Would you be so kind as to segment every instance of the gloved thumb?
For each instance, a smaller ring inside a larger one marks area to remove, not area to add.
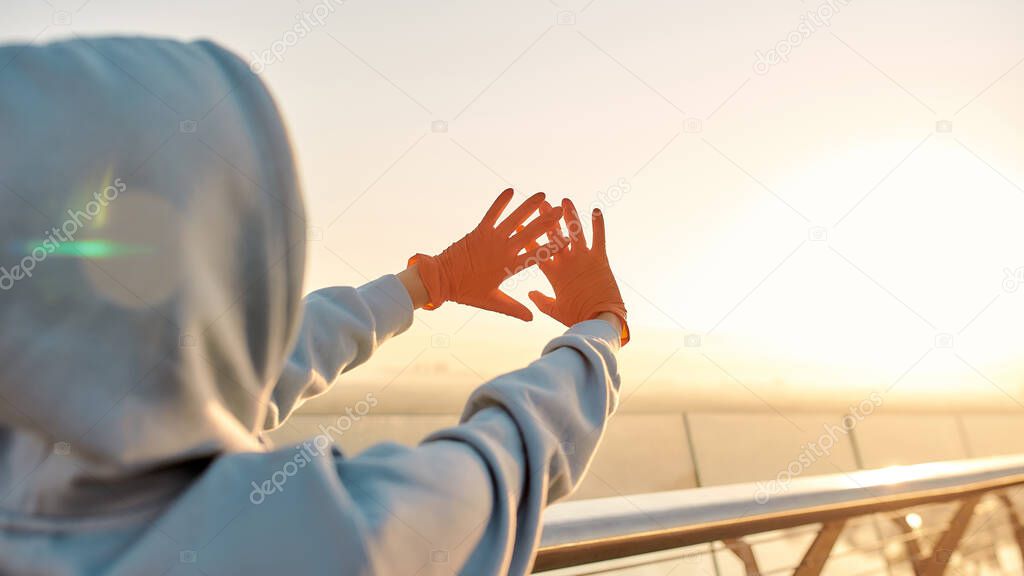
[[[499,290],[495,290],[482,302],[473,304],[481,308],[513,317],[525,321],[531,321],[533,317],[532,312],[521,303],[517,301],[507,294]]]
[[[555,305],[555,300],[552,298],[538,291],[530,291],[528,296],[541,312],[549,316],[554,317],[553,312]]]

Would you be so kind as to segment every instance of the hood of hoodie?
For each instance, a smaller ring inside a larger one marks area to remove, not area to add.
[[[0,512],[34,516],[67,516],[127,508],[180,488],[189,464],[232,451],[258,450],[268,397],[298,328],[305,252],[304,212],[290,144],[280,116],[264,85],[239,58],[210,42],[185,43],[135,38],[78,39],[45,46],[0,46]]]

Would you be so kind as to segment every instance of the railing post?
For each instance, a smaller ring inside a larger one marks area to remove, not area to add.
[[[799,565],[794,572],[792,576],[817,576],[823,568],[829,556],[845,525],[846,519],[825,523],[806,552]]]
[[[901,533],[906,536],[905,545],[907,555],[910,561],[915,575],[921,576],[923,569],[923,562],[925,558],[920,546],[918,537],[914,533],[914,529],[909,525],[904,517],[901,516],[893,519],[894,524],[898,527]]]
[[[760,576],[760,570],[754,553],[750,545],[745,541],[741,539],[725,539],[722,543],[731,550],[741,561],[744,565],[747,576]]]
[[[1024,563],[1024,526],[1018,513],[1009,495],[1004,492],[999,494],[999,498],[1006,508],[1008,513],[1009,519],[1021,556]]]
[[[966,497],[950,522],[949,525],[936,544],[930,556],[922,562],[922,576],[940,576],[944,574],[953,553],[956,549],[972,517],[975,508],[981,497],[980,493]]]

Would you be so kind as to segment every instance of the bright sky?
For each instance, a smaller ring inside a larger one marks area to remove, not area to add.
[[[856,403],[867,390],[888,390],[901,402],[974,402],[1019,410],[1022,396],[1024,285],[1024,99],[1024,5],[1019,2],[894,1],[683,2],[655,0],[383,2],[370,0],[278,2],[18,0],[3,7],[0,40],[25,41],[110,33],[212,38],[250,58],[277,45],[279,57],[262,70],[289,122],[302,172],[313,227],[307,288],[358,283],[401,268],[413,252],[436,252],[471,229],[496,194],[511,184],[522,198],[539,189],[585,206],[600,201],[608,220],[610,255],[629,306],[634,340],[621,356],[628,402],[785,403]],[[438,312],[423,312],[411,333],[391,344],[357,377],[378,382],[471,384],[526,363],[560,327],[544,317],[528,325],[448,304]],[[545,283],[534,274],[512,289],[517,297]],[[772,48],[789,54],[769,66]],[[313,23],[313,11],[330,12],[321,23]],[[305,36],[286,34],[297,24]]]

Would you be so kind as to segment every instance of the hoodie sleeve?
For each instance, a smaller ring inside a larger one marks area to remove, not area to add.
[[[543,508],[575,489],[587,468],[618,397],[619,380],[615,357],[619,337],[607,322],[596,320],[578,324],[548,344],[542,357],[525,368],[503,375],[480,387],[469,399],[460,425],[435,433],[415,449],[391,443],[378,444],[351,458],[345,458],[322,437],[267,453],[233,453],[221,457],[152,523],[109,571],[110,576],[166,572],[171,565],[184,574],[318,574],[420,576],[463,574],[474,576],[524,575],[530,572],[540,536]],[[184,549],[190,565],[178,560]]]
[[[418,518],[442,518],[443,526],[425,526],[416,533],[429,533],[438,550],[434,553],[460,574],[529,574],[540,538],[543,508],[575,490],[594,455],[606,423],[617,406],[620,381],[615,356],[620,340],[611,326],[600,320],[582,322],[548,344],[542,357],[526,368],[503,375],[477,389],[468,402],[460,425],[434,433],[416,450],[379,447],[338,465],[343,486],[352,494],[361,514],[373,527],[372,547],[386,557],[411,545],[395,527]],[[381,573],[400,573],[405,567],[393,566]],[[457,467],[445,461],[462,458]]]
[[[301,326],[293,349],[273,390],[264,426],[267,431],[280,426],[287,417],[306,400],[325,392],[339,375],[363,363],[388,339],[407,330],[413,321],[413,307],[407,292],[395,275],[387,275],[357,288],[345,287],[325,288],[309,294],[304,300]]]

